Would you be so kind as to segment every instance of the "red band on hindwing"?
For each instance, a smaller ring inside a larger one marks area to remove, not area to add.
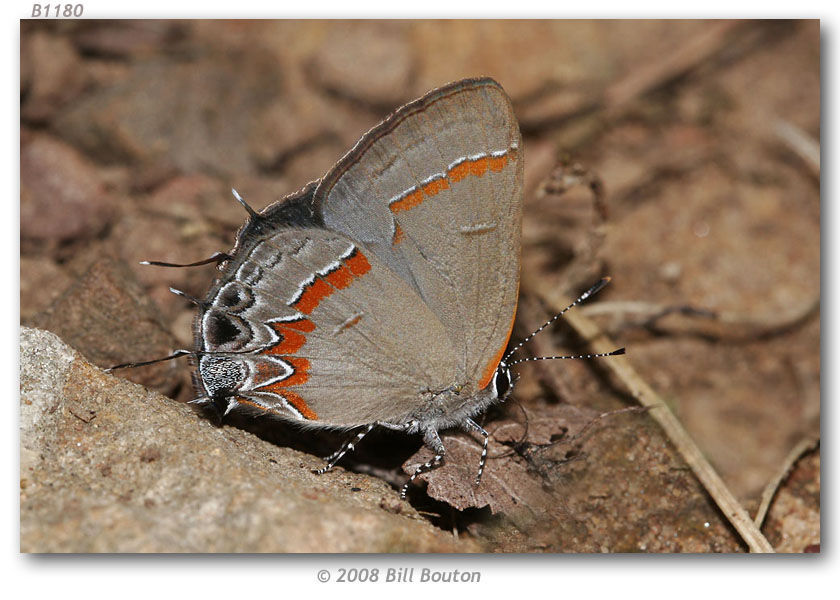
[[[342,265],[340,267],[326,276],[326,279],[328,283],[337,289],[344,289],[352,283],[353,275],[352,273],[346,266]]]
[[[291,328],[299,331],[308,332],[314,331],[315,327],[314,322],[308,319],[299,318],[301,319],[271,323],[272,326],[281,326],[285,328]]]
[[[365,274],[372,268],[368,260],[364,254],[356,248],[350,256],[344,261],[346,266],[347,266],[354,276],[360,276]]]
[[[303,397],[289,388],[307,383],[309,379],[310,360],[296,356],[306,344],[306,334],[315,330],[316,325],[311,319],[301,318],[285,321],[274,321],[267,323],[278,335],[278,341],[260,353],[265,356],[282,357],[282,365],[269,361],[258,361],[253,379],[255,391],[271,393],[284,398],[303,418],[311,420],[317,419],[316,413],[310,409]],[[339,290],[347,288],[354,280],[370,271],[371,266],[366,256],[354,245],[335,267],[328,271],[317,272],[309,282],[303,284],[296,298],[289,306],[304,314],[311,314],[323,300]],[[350,321],[345,328],[354,325],[360,320],[360,315]],[[245,402],[265,410],[271,410],[254,402]]]
[[[292,366],[292,372],[288,377],[257,389],[261,391],[278,392],[283,388],[295,385],[302,385],[308,381],[308,371],[310,364],[309,359],[294,357],[289,357],[284,360]]]
[[[303,415],[303,417],[309,420],[317,420],[317,414],[312,411],[301,396],[294,392],[285,389],[280,395],[282,396]]]
[[[327,297],[333,293],[335,289],[322,279],[317,276],[313,281],[306,286],[300,297],[291,307],[305,314],[309,314],[317,307],[321,300]]]
[[[317,420],[317,414],[310,409],[302,397],[295,393],[290,391],[283,391],[280,395],[296,410],[307,420]],[[238,403],[256,408],[266,412],[270,412],[285,417],[289,415],[282,411],[270,408],[260,403],[239,397],[237,399]]]
[[[354,277],[358,277],[368,272],[371,266],[365,255],[354,247],[351,253],[344,259],[342,264],[328,273],[321,275],[316,275],[312,281],[304,285],[298,297],[290,306],[301,313],[310,314],[315,310],[322,300],[330,296],[338,289],[344,289],[350,285]]]
[[[286,322],[274,322],[269,324],[281,338],[279,342],[264,351],[263,354],[274,355],[285,355],[294,354],[306,343],[306,337],[299,331]],[[305,319],[305,322],[312,323],[311,321]],[[315,328],[313,323],[313,327],[309,331]]]

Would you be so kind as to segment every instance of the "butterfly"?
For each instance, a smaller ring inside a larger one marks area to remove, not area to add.
[[[415,477],[440,465],[446,454],[439,432],[455,427],[484,438],[475,484],[479,484],[487,457],[488,434],[474,418],[509,395],[514,380],[506,351],[516,313],[519,284],[524,157],[520,132],[509,97],[494,79],[465,79],[437,89],[398,109],[371,130],[323,177],[257,213],[234,191],[250,216],[237,235],[233,250],[194,264],[218,261],[221,274],[198,305],[194,351],[178,351],[169,358],[189,354],[195,358],[196,402],[225,415],[235,410],[269,415],[305,428],[356,432],[317,471],[326,472],[376,427],[419,435],[435,456],[417,468],[400,492],[403,499]],[[601,289],[605,279],[580,299]]]

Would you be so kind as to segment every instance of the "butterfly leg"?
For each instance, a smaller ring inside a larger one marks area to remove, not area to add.
[[[489,433],[471,419],[467,418],[460,426],[467,432],[478,432],[483,438],[483,443],[482,452],[480,457],[478,471],[474,483],[477,487],[480,483],[481,479],[486,462],[488,451]]]
[[[350,440],[346,442],[335,452],[324,459],[327,464],[323,467],[319,469],[313,470],[313,473],[320,475],[332,469],[335,465],[348,451],[352,451],[355,447],[378,423],[371,423]]]
[[[400,495],[401,499],[405,499],[410,484],[421,474],[432,470],[441,464],[445,455],[445,448],[436,431],[432,430],[427,430],[424,435],[424,443],[435,452],[435,456],[429,461],[419,466],[404,485],[401,490]]]

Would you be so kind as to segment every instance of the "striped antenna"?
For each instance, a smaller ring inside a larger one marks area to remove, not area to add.
[[[507,360],[525,344],[564,314],[578,304],[584,301],[592,296],[602,289],[611,281],[611,277],[604,277],[597,283],[582,294],[573,302],[539,327],[520,342],[510,351],[504,357],[501,361],[507,364]],[[574,358],[572,357],[545,357],[548,358]],[[516,364],[523,361],[517,361],[510,364]]]
[[[605,357],[610,356],[622,355],[626,353],[626,349],[623,347],[606,353],[604,353],[573,355],[559,356],[537,357],[531,357],[517,360],[506,365],[509,367],[522,363],[531,361],[546,360],[571,359],[588,359]]]

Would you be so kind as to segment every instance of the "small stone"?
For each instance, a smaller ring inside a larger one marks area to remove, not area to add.
[[[661,266],[659,272],[661,278],[668,283],[673,283],[679,280],[682,273],[682,267],[678,262],[670,261]]]
[[[75,239],[93,237],[105,227],[113,215],[113,202],[95,166],[71,146],[47,135],[38,133],[24,136],[21,150],[21,239],[29,238],[34,241],[58,243]]]
[[[87,78],[80,59],[73,46],[67,38],[41,31],[37,31],[21,39],[21,70],[25,77],[22,87],[24,92],[21,107],[21,119],[28,122],[39,123],[47,122],[60,108],[78,96],[85,89]]]
[[[50,305],[70,284],[73,280],[58,263],[48,257],[31,257],[21,256],[20,269],[20,316],[21,322],[26,323]]]

